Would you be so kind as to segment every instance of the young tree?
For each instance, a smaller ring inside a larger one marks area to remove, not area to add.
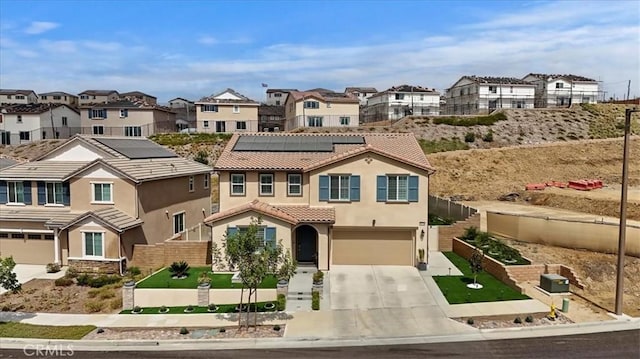
[[[13,270],[16,264],[11,256],[4,258],[0,258],[0,286],[5,289],[11,291],[15,293],[21,291],[21,284],[18,282],[16,274]]]
[[[245,327],[249,328],[249,314],[251,307],[252,296],[255,310],[254,326],[257,326],[257,289],[261,282],[269,275],[279,276],[283,274],[290,276],[295,270],[295,262],[291,261],[289,251],[284,248],[281,241],[277,243],[270,242],[266,244],[262,237],[257,235],[262,223],[261,218],[252,218],[248,227],[231,235],[225,235],[223,244],[225,260],[229,270],[238,270],[242,283],[239,319],[239,325],[242,325],[242,313],[244,289],[248,289],[248,299],[246,309],[247,314]],[[213,249],[213,257],[217,255]]]
[[[477,249],[472,253],[472,254],[469,261],[470,263],[470,268],[474,276],[474,280],[473,287],[477,289],[479,286],[477,283],[477,277],[478,273],[482,272],[483,268],[482,261],[483,263],[484,254],[481,250]]]

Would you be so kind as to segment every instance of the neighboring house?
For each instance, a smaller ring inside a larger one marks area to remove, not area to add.
[[[278,132],[284,130],[284,119],[285,113],[284,106],[276,106],[261,104],[258,109],[258,116],[259,120],[258,127],[260,132]]]
[[[34,103],[34,104],[17,105],[2,107],[0,110],[0,144],[7,145],[14,145],[42,140],[43,139],[67,139],[80,132],[80,114],[76,108],[63,104]]]
[[[198,132],[230,133],[235,132],[258,132],[258,111],[259,103],[248,98],[232,89],[228,88],[220,93],[207,97],[201,99],[195,103],[196,107],[196,117],[197,121],[196,126]]]
[[[173,99],[168,101],[169,107],[172,108],[178,108],[191,107],[195,106],[193,101],[188,100],[183,98],[175,98]]]
[[[84,272],[99,272],[122,273],[135,252],[135,245],[154,244],[182,235],[186,230],[200,223],[210,212],[210,167],[180,157],[147,139],[92,137],[78,135],[35,161],[19,164],[0,170],[0,247],[3,256],[13,256],[17,263],[36,264],[59,263]]]
[[[80,106],[90,105],[100,103],[104,103],[118,100],[120,96],[118,92],[114,90],[87,90],[78,94]]]
[[[356,98],[360,101],[360,105],[363,106],[367,104],[367,100],[372,96],[378,93],[377,89],[370,87],[347,87],[343,93],[348,94]]]
[[[32,104],[38,102],[38,96],[34,91],[30,90],[4,89],[0,89],[0,105],[17,104]]]
[[[316,89],[302,92],[296,91],[290,92],[285,105],[285,130],[288,131],[298,128],[307,127],[357,127],[359,124],[359,101],[351,96],[324,89]]]
[[[39,94],[40,103],[63,104],[73,107],[77,107],[79,103],[78,100],[78,96],[70,94],[65,92],[56,91],[52,92],[43,93]]]
[[[196,119],[195,106],[194,102],[183,98],[174,98],[168,102],[169,106],[176,114],[176,124],[177,130],[191,129],[195,132],[196,126]]]
[[[293,91],[297,91],[297,89],[268,89],[266,92],[266,104],[274,106],[283,106],[286,102],[289,92]]]
[[[119,95],[121,100],[139,101],[151,105],[156,105],[157,103],[157,99],[155,96],[149,95],[139,91],[131,91],[133,92],[129,92],[121,93]]]
[[[566,107],[573,104],[588,103],[592,104],[596,103],[599,95],[599,85],[596,80],[580,76],[569,74],[565,75],[561,74],[538,74],[530,73],[522,79],[535,85],[535,107]]]
[[[332,134],[328,133],[261,133],[257,134],[235,134],[219,157],[214,167],[219,176],[220,211],[204,220],[212,227],[214,243],[220,244],[225,235],[246,229],[252,217],[262,219],[262,226],[258,233],[266,244],[281,241],[298,263],[314,263],[321,270],[328,270],[333,265],[416,265],[418,249],[427,249],[428,185],[430,175],[434,172],[413,134],[351,133]]]
[[[367,100],[367,104],[363,109],[363,123],[381,121],[395,121],[410,115],[438,115],[440,110],[440,95],[435,89],[431,89],[419,86],[399,85],[373,95]]]
[[[80,109],[82,131],[80,133],[94,135],[118,136],[137,137],[147,137],[157,133],[172,132],[176,130],[176,121],[175,114],[170,108],[162,106],[152,105],[140,101],[119,100],[111,102],[89,106],[85,106]]]
[[[497,109],[524,108],[534,108],[535,85],[517,78],[505,77],[493,77],[463,76],[446,91],[446,108],[443,114],[452,115],[465,115],[482,113],[487,114]]]

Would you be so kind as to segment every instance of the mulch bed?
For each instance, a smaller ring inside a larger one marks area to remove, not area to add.
[[[222,328],[188,328],[189,334],[180,334],[180,328],[156,328],[152,329],[144,328],[102,328],[103,332],[98,334],[98,329],[94,330],[83,338],[85,340],[129,340],[134,338],[137,340],[170,340],[203,339],[222,339],[245,338],[274,338],[283,337],[285,326],[281,325],[278,331],[274,330],[274,326],[258,326],[257,328],[241,329],[237,327],[226,327],[224,332],[219,331]]]
[[[549,319],[543,314],[532,315],[532,322],[526,322],[526,316],[521,315],[501,316],[473,317],[473,324],[468,324],[468,318],[453,318],[457,321],[471,326],[475,328],[482,329],[508,328],[515,327],[528,327],[567,324],[574,323],[570,319],[560,313],[556,312],[557,317],[554,321]],[[521,319],[521,323],[515,323],[516,316]]]

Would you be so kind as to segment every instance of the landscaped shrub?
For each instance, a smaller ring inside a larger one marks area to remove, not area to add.
[[[465,139],[464,137],[465,142],[470,143],[475,142],[476,137],[475,133],[471,132],[467,132],[465,135]]]
[[[213,312],[214,312],[219,308],[213,303],[212,303],[208,305],[208,311]]]
[[[418,141],[424,153],[428,154],[431,153],[444,152],[448,151],[465,150],[469,149],[469,146],[456,137],[449,139],[443,138],[439,140],[431,140],[419,139]]]
[[[187,276],[189,271],[190,267],[186,261],[182,261],[178,262],[174,262],[170,265],[169,270],[175,278],[183,278]]]
[[[78,272],[75,268],[71,267],[69,268],[68,268],[65,274],[66,277],[71,278],[77,278],[78,276]]]
[[[169,312],[169,308],[163,305],[159,309],[159,313],[161,313],[161,314]]]
[[[116,295],[114,290],[104,288],[100,290],[99,295],[98,297],[101,299],[107,299],[114,298]]]
[[[92,289],[87,292],[87,296],[90,298],[94,298],[99,295],[100,290],[98,289]]]
[[[211,279],[207,272],[201,272],[198,278],[198,284],[201,285],[205,284],[209,284],[211,283]]]
[[[139,306],[136,306],[132,309],[132,313],[140,313],[144,310]]]
[[[226,328],[222,327],[224,328],[220,328],[219,331],[221,333],[225,333],[226,332]]]
[[[322,271],[319,270],[313,274],[313,283],[316,284],[321,283],[323,282],[324,274]]]
[[[468,318],[467,320],[467,324],[472,325],[474,324],[474,319],[472,318]]]
[[[313,292],[312,293],[312,310],[319,310],[320,308],[320,293],[316,291],[315,291]]]
[[[514,323],[519,324],[523,323],[522,322],[522,321],[520,317],[516,317],[514,320]]]
[[[274,325],[273,330],[276,331],[280,331],[281,329],[282,328],[278,325]]]
[[[104,307],[104,302],[95,300],[90,300],[86,301],[84,306],[86,311],[89,313],[93,313],[100,312]]]
[[[123,303],[122,298],[123,297],[118,297],[111,300],[110,304],[110,308],[114,310],[122,308]]]
[[[140,275],[141,273],[141,271],[139,267],[133,266],[132,267],[128,267],[127,272],[128,270],[129,275],[134,276]]]
[[[483,140],[483,141],[488,142],[493,142],[493,132],[494,131],[490,130],[484,135]]]
[[[193,312],[195,308],[194,307],[193,305],[188,305],[184,310],[185,313],[189,313]]]
[[[73,279],[65,277],[61,277],[63,278],[59,278],[54,281],[55,286],[60,286],[65,287],[70,286],[74,284]]]
[[[477,227],[472,226],[465,229],[465,233],[462,235],[461,239],[468,242],[473,241],[474,241],[479,232]]]
[[[530,323],[534,322],[533,321],[533,317],[530,315],[529,315],[525,318],[525,322]]]
[[[277,307],[278,311],[284,311],[286,307],[286,296],[283,294],[278,294],[277,297]]]
[[[80,274],[82,275],[78,275],[76,279],[77,283],[77,285],[82,286],[88,286],[89,280],[90,280],[90,276],[87,274]]]
[[[57,263],[49,263],[46,265],[46,269],[47,273],[56,273],[60,271],[60,265]]]
[[[194,161],[207,165],[209,164],[207,151],[201,150],[197,152],[197,153],[194,157]]]
[[[118,276],[114,275],[108,276],[110,275],[99,275],[101,276],[93,277],[89,276],[85,285],[87,285],[94,288],[99,288],[107,285],[116,283],[120,281],[122,279]]]
[[[183,327],[181,327],[179,333],[179,334],[184,335],[190,334],[189,333],[189,332],[187,328]]]

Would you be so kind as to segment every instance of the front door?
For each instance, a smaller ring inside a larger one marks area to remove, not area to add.
[[[300,226],[296,230],[296,261],[303,263],[315,263],[317,259],[317,234],[316,230],[312,227],[307,225]]]

